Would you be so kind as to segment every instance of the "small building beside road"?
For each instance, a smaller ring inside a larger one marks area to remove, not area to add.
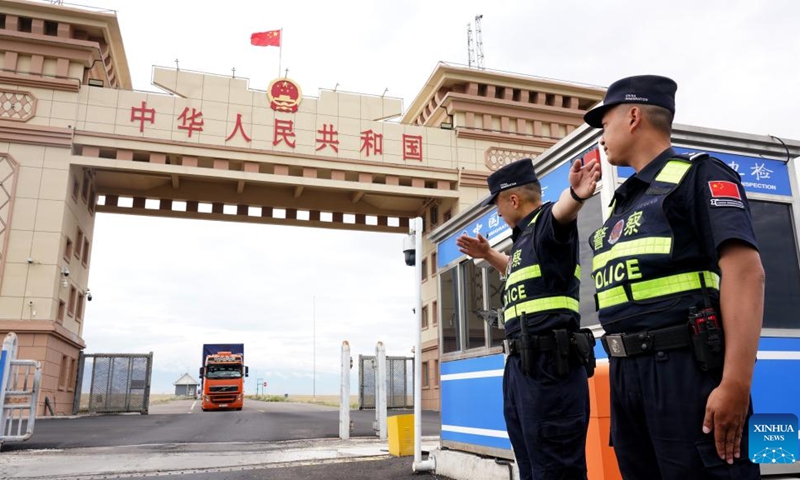
[[[199,382],[197,382],[192,376],[186,373],[181,377],[174,383],[175,387],[175,396],[182,396],[196,398],[196,394],[198,389]]]

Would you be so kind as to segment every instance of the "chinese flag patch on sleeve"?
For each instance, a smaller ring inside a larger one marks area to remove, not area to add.
[[[723,181],[719,180],[717,181],[712,181],[708,182],[712,199],[713,198],[729,198],[741,200],[740,192],[736,183],[729,181]]]

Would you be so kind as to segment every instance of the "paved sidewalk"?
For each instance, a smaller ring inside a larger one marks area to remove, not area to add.
[[[213,480],[288,479],[323,478],[327,480],[342,479],[445,479],[433,474],[414,475],[412,471],[413,456],[397,458],[389,455],[387,443],[371,438],[357,438],[345,441],[337,439],[260,443],[168,444],[136,446],[14,451],[0,453],[0,479],[27,479],[94,480],[113,478],[151,478],[168,477],[172,479],[196,480],[205,479]],[[423,452],[438,447],[438,437],[423,437]]]

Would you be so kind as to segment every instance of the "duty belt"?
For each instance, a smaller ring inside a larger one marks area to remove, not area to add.
[[[531,335],[530,338],[530,345],[537,351],[544,352],[556,350],[557,344],[554,336],[539,335],[541,336]],[[508,339],[509,353],[511,355],[515,355],[520,354],[521,342],[519,338]]]
[[[600,337],[603,347],[609,357],[628,357],[646,354],[650,354],[660,351],[691,347],[691,337],[686,325],[679,326],[630,334],[607,334]]]

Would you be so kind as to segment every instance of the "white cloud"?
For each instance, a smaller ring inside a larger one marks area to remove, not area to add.
[[[271,2],[237,1],[222,5],[216,2],[84,0],[79,2],[117,10],[135,89],[150,90],[151,65],[173,66],[177,57],[181,68],[228,75],[235,66],[237,76],[251,78],[251,88],[264,89],[278,73],[278,49],[250,46],[250,33],[283,27],[282,64],[308,95],[316,96],[320,87],[380,95],[388,87],[388,95],[403,98],[407,107],[438,61],[466,64],[466,24],[482,13],[484,49],[488,68],[604,86],[628,74],[657,73],[673,76],[679,83],[676,122],[757,134],[797,137],[796,114],[800,106],[795,87],[800,76],[800,39],[793,28],[800,6],[791,0],[764,2],[716,0],[699,3],[687,0],[657,3],[630,0],[538,2],[508,1],[372,2],[364,0]],[[96,299],[88,307],[84,334],[90,351],[154,351],[157,382],[153,390],[171,390],[171,382],[185,371],[196,374],[202,342],[244,342],[249,363],[258,376],[269,376],[277,391],[310,392],[313,300],[316,296],[316,340],[318,385],[335,390],[339,347],[343,339],[350,339],[355,354],[372,352],[377,339],[385,340],[391,349],[406,355],[413,341],[412,293],[413,270],[401,264],[400,236],[225,223],[97,215],[90,287]]]

